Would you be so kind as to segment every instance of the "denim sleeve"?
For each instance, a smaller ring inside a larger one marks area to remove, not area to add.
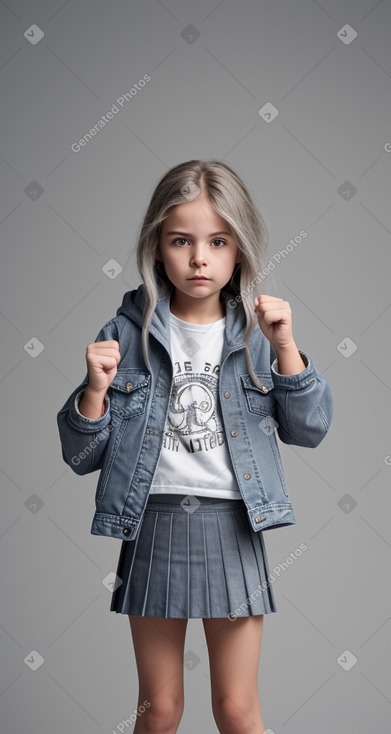
[[[312,448],[318,446],[328,432],[333,416],[333,399],[330,385],[326,377],[318,371],[311,357],[302,350],[298,350],[306,366],[300,373],[285,375],[277,372],[277,362],[275,350],[271,348],[272,359],[271,370],[277,407],[278,436],[283,443]]]
[[[60,437],[63,459],[72,469],[76,474],[83,475],[102,468],[104,452],[109,440],[111,416],[109,395],[105,394],[105,413],[100,418],[90,419],[80,413],[78,406],[88,382],[88,371],[83,380],[70,395],[57,415],[57,424]],[[113,340],[119,341],[118,326],[114,317],[102,328],[94,341]]]

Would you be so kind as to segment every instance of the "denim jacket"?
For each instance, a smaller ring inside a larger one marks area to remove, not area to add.
[[[170,346],[170,292],[160,293],[149,330],[149,355],[151,371],[147,369],[142,355],[141,334],[145,287],[142,283],[137,289],[126,292],[115,316],[103,326],[95,340],[118,340],[121,358],[115,377],[105,395],[105,414],[94,420],[83,416],[78,409],[88,378],[88,371],[82,382],[71,394],[57,415],[63,458],[76,474],[83,475],[100,469],[95,496],[95,510],[90,533],[125,540],[134,540],[140,527],[163,441],[164,428],[169,406],[173,367]],[[284,375],[277,372],[276,352],[257,323],[251,333],[249,343],[254,371],[263,387],[254,386],[245,359],[244,336],[246,321],[244,308],[223,289],[220,294],[226,308],[226,323],[219,375],[219,397],[227,445],[238,487],[245,504],[251,526],[256,531],[295,524],[296,520],[286,485],[277,438],[286,444],[315,448],[328,432],[333,414],[332,392],[328,381],[316,368],[312,359],[306,352],[299,350],[306,366],[300,373]]]

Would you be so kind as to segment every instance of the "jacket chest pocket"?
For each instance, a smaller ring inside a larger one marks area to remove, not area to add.
[[[271,415],[275,413],[276,409],[274,393],[274,385],[271,373],[259,372],[254,373],[261,383],[262,387],[255,386],[248,373],[240,375],[242,387],[248,408],[250,412],[262,415]]]
[[[111,411],[119,416],[123,419],[128,419],[141,414],[145,412],[150,388],[150,373],[144,372],[133,368],[123,369],[119,368],[114,379],[109,387],[109,391]]]

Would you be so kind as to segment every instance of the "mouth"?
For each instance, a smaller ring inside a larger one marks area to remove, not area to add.
[[[209,279],[204,276],[195,276],[193,277],[188,280],[193,280],[208,281]]]

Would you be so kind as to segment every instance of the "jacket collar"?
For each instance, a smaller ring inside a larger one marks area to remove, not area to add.
[[[244,347],[244,335],[246,324],[246,317],[242,302],[236,302],[228,291],[224,289],[221,292],[221,297],[225,305],[226,315],[226,326],[224,334],[224,347],[221,361],[222,363],[229,351]],[[152,317],[149,332],[162,343],[170,354],[170,302],[172,289],[161,287],[158,292],[158,297],[156,307]],[[146,294],[145,284],[141,283],[136,290],[125,292],[121,306],[117,309],[117,315],[124,314],[141,328]]]

